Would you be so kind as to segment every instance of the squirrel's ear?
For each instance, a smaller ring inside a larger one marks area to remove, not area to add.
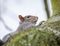
[[[21,15],[19,15],[19,19],[22,21],[24,21],[24,17]]]

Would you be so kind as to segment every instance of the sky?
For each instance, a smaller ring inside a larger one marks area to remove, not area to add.
[[[43,0],[0,0],[0,8],[1,6],[0,13],[1,13],[0,18],[0,39],[3,39],[4,36],[14,31],[18,28],[20,20],[19,21],[18,15],[20,15],[24,16],[29,15],[38,16],[38,20],[36,24],[36,25],[40,24],[38,23],[44,20],[46,21],[47,19],[47,15],[45,9],[44,3]],[[52,9],[50,0],[48,2],[49,10],[52,16],[52,10],[50,9]],[[6,25],[11,29],[13,30],[11,32],[10,30],[6,28],[7,27],[3,25]],[[3,20],[3,21],[2,22],[2,20]]]

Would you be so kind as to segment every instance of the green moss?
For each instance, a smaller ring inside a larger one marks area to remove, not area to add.
[[[55,22],[48,23],[50,24],[48,26],[58,31],[60,31],[60,21],[57,21]]]
[[[46,31],[40,31],[40,30],[36,30],[35,28],[34,31],[31,31],[32,29],[30,29],[30,31],[28,31],[26,30],[27,32],[24,33],[24,35],[23,32],[21,32],[13,37],[13,38],[11,38],[11,40],[4,45],[6,46],[8,45],[8,46],[13,46],[14,45],[14,46],[29,46],[30,44],[31,46],[49,46],[49,45],[52,45],[52,44],[56,46],[57,45],[57,43],[55,43],[56,40],[55,39],[57,38],[55,35],[52,31],[48,31],[47,29]],[[22,33],[23,35],[19,35],[19,34]],[[17,36],[18,35],[18,36]],[[53,41],[53,42],[52,41]],[[52,43],[51,43],[52,42]],[[55,44],[56,44],[56,45]]]
[[[39,26],[39,28],[49,27],[53,29],[58,30],[60,31],[60,14],[57,14],[53,16],[47,20],[44,24],[44,25]]]
[[[60,13],[60,0],[51,0],[52,2],[52,7],[54,16],[56,13]]]

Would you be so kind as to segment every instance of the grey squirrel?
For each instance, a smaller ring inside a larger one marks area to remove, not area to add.
[[[29,28],[35,27],[36,21],[37,23],[38,18],[39,17],[35,16],[28,15],[24,17],[20,15],[19,16],[20,21],[21,20],[20,24],[15,32],[12,32],[10,35],[12,36],[16,34],[20,31],[25,30]]]
[[[3,43],[7,42],[10,37],[11,36],[12,36],[18,33],[19,31],[28,29],[29,28],[35,27],[36,21],[37,23],[38,17],[36,16],[28,15],[24,17],[21,15],[18,16],[21,21],[20,24],[15,32],[13,32],[5,36],[2,41]],[[43,20],[40,24],[41,26],[42,22],[44,22]],[[0,41],[0,43],[1,43],[1,42]]]

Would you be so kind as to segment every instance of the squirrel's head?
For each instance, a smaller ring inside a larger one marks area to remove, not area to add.
[[[38,17],[36,16],[28,15],[24,17],[21,15],[19,15],[19,20],[20,18],[21,22],[27,22],[36,23],[38,19]]]

